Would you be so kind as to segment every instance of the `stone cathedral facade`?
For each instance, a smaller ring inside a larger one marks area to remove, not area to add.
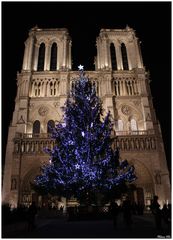
[[[78,71],[72,71],[72,65],[71,52],[72,42],[67,29],[40,29],[36,27],[29,31],[29,35],[25,43],[25,47],[22,70],[17,75],[17,95],[15,101],[15,108],[13,114],[12,122],[9,128],[6,156],[3,179],[3,186],[2,201],[15,207],[19,204],[29,205],[34,199],[40,205],[50,200],[47,196],[41,197],[31,189],[30,184],[40,171],[40,167],[44,162],[48,162],[49,156],[44,153],[44,146],[53,147],[54,142],[50,137],[50,131],[48,125],[55,126],[56,122],[62,121],[62,108],[66,100],[67,95],[73,83],[79,76]],[[138,179],[132,184],[135,186],[131,197],[133,201],[144,203],[146,205],[150,204],[153,195],[158,195],[160,200],[161,204],[170,201],[170,185],[169,176],[164,149],[161,131],[155,113],[153,106],[149,83],[149,76],[145,69],[143,62],[138,39],[133,29],[127,27],[124,29],[101,29],[99,35],[96,40],[97,54],[95,58],[95,71],[85,71],[86,74],[96,87],[98,95],[102,100],[105,113],[110,110],[114,127],[114,147],[119,147],[121,158],[126,159],[135,166],[135,171]],[[55,204],[73,204],[72,199],[67,202],[62,198],[58,198],[54,200]]]

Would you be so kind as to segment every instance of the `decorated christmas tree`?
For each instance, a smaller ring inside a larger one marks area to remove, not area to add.
[[[95,86],[85,75],[83,71],[83,66],[79,65],[79,77],[73,85],[66,102],[64,108],[63,122],[59,123],[52,131],[52,138],[55,139],[55,145],[53,149],[47,149],[47,151],[50,155],[49,163],[42,166],[42,170],[41,175],[37,176],[35,180],[35,188],[45,193],[63,196],[69,198],[73,196],[79,200],[90,198],[90,199],[97,194],[104,194],[116,189],[114,187],[126,182],[132,182],[135,178],[134,167],[129,165],[127,160],[119,162],[119,153],[118,149],[113,150],[111,134],[113,127],[110,118],[110,111],[104,118],[103,115],[102,102],[96,94],[96,90]]]

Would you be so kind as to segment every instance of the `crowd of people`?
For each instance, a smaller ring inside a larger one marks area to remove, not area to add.
[[[116,228],[120,213],[123,218],[124,223],[127,227],[131,227],[133,223],[133,219],[132,216],[135,215],[143,215],[145,206],[141,203],[131,203],[130,199],[128,197],[121,203],[123,204],[119,206],[115,201],[112,201],[109,208],[109,212],[112,218],[114,227]],[[154,197],[150,206],[150,210],[153,215],[155,221],[155,225],[156,229],[162,229],[162,226],[165,225],[171,228],[171,204],[164,204],[163,208],[162,209],[158,201],[158,196],[154,196]],[[18,211],[18,216],[21,215],[25,216],[25,220],[27,220],[28,226],[28,231],[32,231],[35,227],[35,220],[38,213],[40,209],[41,208],[37,207],[35,202],[31,202],[33,203],[26,209],[20,207],[17,211]],[[60,214],[64,212],[64,206],[60,206],[59,210]],[[54,207],[50,209],[48,206],[48,210],[55,209],[57,210],[58,209]]]
[[[162,230],[163,221],[167,226],[171,225],[171,204],[164,204],[163,208],[161,209],[160,205],[158,201],[158,196],[154,196],[152,203],[150,207],[152,214],[154,215],[156,228],[160,230],[161,228]]]
[[[112,217],[114,226],[115,228],[117,224],[117,220],[119,213],[123,213],[123,219],[125,224],[130,227],[132,223],[132,215],[143,215],[144,209],[144,204],[140,203],[138,203],[138,204],[134,202],[132,204],[128,197],[123,201],[122,205],[118,206],[118,204],[114,201],[112,201],[110,206],[110,210]]]
[[[124,214],[123,215],[124,224],[130,228],[133,222],[132,216],[135,215],[143,215],[144,211],[144,204],[140,203],[137,204],[133,202],[132,204],[128,197],[127,198],[127,199],[123,201],[122,205],[118,206],[118,204],[114,201],[112,201],[110,206],[110,210],[112,217],[114,226],[116,229],[118,218],[120,213]],[[158,201],[158,196],[154,196],[154,197],[150,206],[150,210],[152,213],[154,217],[155,222],[155,226],[157,230],[161,230],[164,223],[168,228],[171,228],[171,204],[164,204],[163,208],[162,209]]]

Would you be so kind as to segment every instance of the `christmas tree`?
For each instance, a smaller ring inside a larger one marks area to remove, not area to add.
[[[73,196],[80,200],[89,196],[93,196],[97,193],[105,194],[124,182],[132,182],[135,178],[134,167],[129,165],[127,160],[119,162],[119,153],[118,148],[113,152],[111,134],[113,126],[110,119],[110,111],[104,118],[103,115],[102,102],[96,94],[96,90],[95,86],[85,75],[83,71],[83,66],[79,65],[79,77],[72,86],[72,88],[65,104],[64,111],[63,122],[56,125],[52,132],[52,136],[56,143],[53,149],[47,149],[47,151],[50,155],[50,163],[43,166],[41,175],[37,176],[35,180],[35,188],[54,195],[60,195],[69,198]]]

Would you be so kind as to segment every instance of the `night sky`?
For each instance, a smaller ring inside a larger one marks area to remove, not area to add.
[[[125,28],[127,25],[135,30],[137,36],[141,42],[143,61],[146,69],[150,71],[151,84],[150,85],[157,117],[160,122],[165,146],[169,170],[171,165],[171,2],[162,2],[1,2],[2,20],[2,100],[2,160],[4,163],[4,151],[6,144],[9,124],[12,119],[16,94],[16,77],[17,71],[21,72],[24,50],[24,43],[28,36],[28,31],[36,25],[40,28],[67,28],[72,39],[72,50],[73,70],[77,70],[77,66],[81,64],[85,66],[85,70],[94,70],[94,56],[96,56],[96,38],[102,28]]]

